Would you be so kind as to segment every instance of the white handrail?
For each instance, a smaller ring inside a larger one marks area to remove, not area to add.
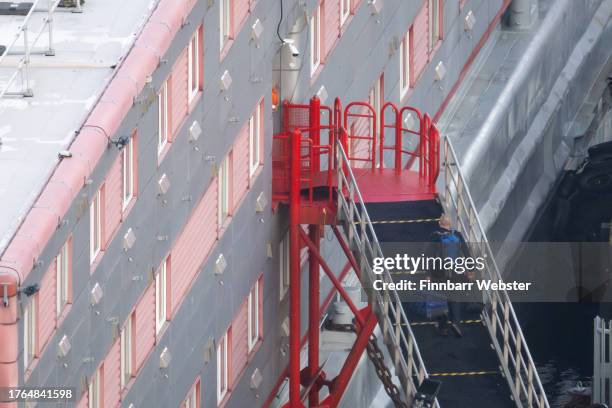
[[[358,253],[361,266],[361,274],[360,279],[364,287],[370,287],[374,279],[381,279],[385,282],[393,282],[390,272],[385,267],[382,274],[375,275],[372,269],[371,262],[374,257],[380,257],[384,256],[355,178],[351,168],[349,160],[341,144],[337,143],[337,152],[338,184],[337,193],[339,218],[343,220],[349,246]],[[370,290],[368,295],[374,298],[373,309],[377,316],[379,325],[384,337],[384,341],[395,368],[395,374],[399,379],[407,400],[411,401],[415,394],[416,388],[424,379],[429,377],[409,321],[406,316],[400,299],[396,291],[378,291]],[[440,408],[437,399],[433,407]],[[418,379],[418,384],[414,383],[414,378]]]
[[[538,373],[508,294],[505,290],[497,291],[483,291],[485,307],[482,314],[489,333],[517,407],[536,407],[549,408],[549,404]],[[485,271],[489,279],[496,281],[503,281],[488,240],[459,164],[456,153],[449,139],[444,138],[444,167],[445,173],[444,200],[443,204],[447,213],[454,218],[457,228],[464,236],[471,251],[471,255],[485,257]]]

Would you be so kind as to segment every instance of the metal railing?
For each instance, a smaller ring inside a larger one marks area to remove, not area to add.
[[[389,283],[393,282],[390,272],[385,268],[382,274],[374,274],[372,267],[372,259],[384,256],[353,173],[350,166],[350,162],[341,144],[336,143],[336,154],[338,158],[337,175],[337,207],[339,223],[343,225],[348,245],[356,255],[361,271],[359,278],[364,288],[372,288],[374,279]],[[383,291],[367,290],[370,303],[378,319],[384,342],[394,365],[395,373],[399,381],[403,392],[409,406],[415,394],[416,389],[428,375],[408,319],[403,309],[401,300],[395,291]],[[437,400],[434,407],[439,407]]]
[[[592,387],[592,403],[597,403],[610,405],[612,402],[612,342],[611,335],[612,321],[607,321],[596,315],[594,322],[594,371]]]
[[[42,53],[47,56],[51,56],[55,55],[53,35],[53,30],[54,14],[62,0],[46,0],[47,7],[39,6],[45,1],[41,0],[34,0],[32,6],[19,24],[16,32],[2,54],[0,54],[0,67],[6,66],[8,56],[13,55],[20,57],[14,67],[14,71],[8,76],[8,80],[4,83],[0,83],[0,98],[7,96],[12,96],[33,97],[33,90],[30,82],[30,58],[32,54]],[[32,16],[36,13],[46,13],[46,15],[42,20],[40,27],[32,28]],[[42,52],[34,49],[45,32],[47,32],[48,41]],[[19,77],[21,80],[21,89],[17,91],[11,91],[11,87]],[[81,0],[76,0],[75,5],[75,12],[81,12]],[[30,33],[31,28],[36,31]],[[22,49],[19,44],[22,42],[23,44]]]
[[[549,407],[549,403],[508,294],[505,290],[483,290],[483,298],[484,306],[482,314],[483,321],[488,329],[491,340],[500,362],[500,367],[509,385],[514,401],[518,407]],[[459,232],[463,235],[471,251],[471,256],[484,258],[485,262],[482,279],[489,279],[494,282],[503,281],[473,201],[458,162],[456,154],[449,139],[445,137],[444,146],[444,187],[443,206]]]

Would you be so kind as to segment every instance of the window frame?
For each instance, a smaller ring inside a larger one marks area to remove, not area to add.
[[[72,237],[69,237],[68,239],[61,248],[55,259],[56,277],[56,317],[59,318],[62,314],[66,306],[71,303],[72,298],[71,294],[72,256]]]
[[[134,374],[134,355],[135,357],[134,342],[134,311],[128,317],[126,322],[120,332],[120,383],[121,389],[126,388]]]
[[[103,185],[95,194],[89,206],[90,220],[90,264],[93,264],[100,253],[102,249],[102,241],[103,237],[102,230],[103,226],[102,215],[102,204]]]
[[[314,11],[313,15],[310,19],[310,60],[311,78],[315,74],[321,63],[321,39],[322,35],[321,22],[321,4],[319,3]]]
[[[201,382],[199,377],[189,391],[186,397],[181,406],[181,408],[200,408],[200,404],[201,392],[200,390],[201,386]]]
[[[282,300],[285,296],[289,289],[290,283],[290,235],[288,230],[279,243],[279,269],[280,275],[279,279],[280,283],[280,299]]]
[[[230,351],[231,343],[231,325],[219,340],[216,352],[217,356],[217,403],[220,404],[228,394],[230,390],[230,382],[231,378],[230,374],[231,350]]]
[[[24,370],[26,372],[39,355],[37,350],[38,344],[38,296],[37,294],[29,298],[27,305],[24,305],[22,319],[23,317],[23,358]]]
[[[170,77],[163,82],[158,95],[158,143],[157,147],[158,157],[163,153],[166,147],[170,142],[170,130],[169,119],[170,115],[169,106],[169,87]]]
[[[88,408],[103,408],[103,365],[102,365],[96,369],[95,372],[90,379],[88,386]]]
[[[409,30],[404,35],[400,47],[399,59],[400,61],[400,98],[404,97],[412,85],[412,68],[412,48],[411,44],[412,38],[412,25]]]
[[[219,229],[222,229],[231,214],[231,171],[232,151],[223,160],[219,166],[218,177],[218,201],[217,205],[218,209],[218,225]]]
[[[155,314],[156,336],[159,336],[167,324],[169,315],[168,311],[169,305],[169,281],[168,277],[171,267],[171,259],[169,254],[163,260],[155,275]]]
[[[339,0],[340,2],[340,26],[344,25],[351,13],[351,6],[352,8],[351,0]]]
[[[233,33],[232,20],[233,0],[220,0],[219,4],[220,12],[219,22],[220,32],[220,50],[223,50],[226,45],[232,38]]]
[[[196,97],[201,90],[202,84],[200,71],[202,67],[202,58],[203,60],[201,49],[202,26],[199,26],[195,33],[189,42],[187,51],[188,55],[188,103],[191,103]]]
[[[136,150],[137,146],[136,145],[137,132],[135,129],[130,136],[129,140],[122,150],[122,209],[124,212],[137,194],[136,189],[137,189],[136,178],[137,171]]]
[[[428,44],[430,53],[435,49],[437,45],[442,39],[442,35],[441,31],[442,27],[442,11],[443,5],[442,0],[428,0]]]
[[[249,132],[249,176],[252,177],[259,168],[261,164],[262,136],[262,117],[263,103],[259,102],[254,112],[250,117],[248,122]]]
[[[261,339],[260,305],[259,290],[260,292],[260,279],[257,279],[254,286],[251,289],[248,295],[247,304],[247,333],[248,353],[252,352]]]

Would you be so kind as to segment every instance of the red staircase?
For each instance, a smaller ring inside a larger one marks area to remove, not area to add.
[[[359,311],[320,253],[320,241],[325,224],[331,227],[346,257],[345,273],[352,268],[361,281],[372,273],[369,259],[382,253],[363,202],[431,200],[436,197],[435,183],[439,172],[439,133],[428,116],[411,107],[398,108],[388,101],[378,113],[365,102],[352,102],[343,110],[340,101],[336,99],[333,108],[321,105],[315,96],[308,105],[282,103],[283,131],[273,137],[273,200],[275,208],[288,203],[290,215],[290,318],[289,407],[303,407],[307,399],[309,407],[337,407],[364,350],[375,348],[376,340],[372,334],[376,324],[380,325],[388,353],[393,359],[400,386],[384,384],[397,406],[407,406],[417,386],[427,375],[409,325],[396,295],[391,299],[388,294],[372,296],[371,304]],[[356,341],[339,374],[328,380],[319,360],[320,295],[319,290],[319,269],[324,271],[355,316]],[[300,368],[301,334],[300,309],[300,252],[303,247],[308,248],[309,271],[308,318],[308,349],[308,367]],[[402,123],[408,113],[414,115],[418,124],[418,129],[407,129]],[[322,402],[320,390],[325,386],[328,392]],[[354,146],[366,147],[365,152],[352,150]],[[417,139],[410,150],[410,139]],[[307,232],[301,227],[308,224]],[[387,270],[386,279],[391,279]]]

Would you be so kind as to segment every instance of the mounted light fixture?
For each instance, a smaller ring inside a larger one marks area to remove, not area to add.
[[[223,91],[228,91],[231,86],[232,82],[232,78],[228,70],[225,70],[220,79],[220,89]]]
[[[136,240],[136,238],[135,234],[132,229],[130,227],[124,235],[123,240],[123,247],[124,251],[127,251],[132,248]]]
[[[321,85],[321,86],[317,92],[316,95],[319,99],[322,104],[324,104],[328,97],[329,96],[326,87],[323,85]]]
[[[90,292],[90,304],[93,306],[98,305],[101,300],[103,296],[103,291],[98,282],[96,282],[92,288]]]
[[[263,212],[268,203],[265,195],[262,191],[258,196],[256,200],[256,204],[255,208],[257,213],[259,213]]]
[[[65,357],[67,356],[71,349],[71,344],[67,336],[68,335],[64,335],[58,343],[58,355],[60,358]]]
[[[164,369],[168,368],[172,358],[171,353],[168,347],[164,347],[164,348],[160,354],[159,361],[159,368]]]
[[[221,252],[217,258],[215,262],[215,266],[214,273],[217,275],[223,274],[223,273],[227,266],[227,262],[223,254]]]
[[[165,195],[168,191],[170,187],[170,183],[169,179],[165,173],[159,178],[158,183],[158,195]]]
[[[475,15],[474,14],[472,10],[470,10],[466,15],[464,21],[464,30],[467,31],[471,31],[475,25],[476,21]]]
[[[201,126],[197,120],[194,120],[190,127],[189,128],[189,141],[192,142],[196,142],[199,138],[202,132]]]
[[[435,70],[435,77],[436,81],[440,81],[443,80],[446,74],[446,69],[445,64],[441,61],[436,65]]]
[[[256,19],[251,28],[251,38],[256,41],[259,40],[262,34],[264,29],[263,25],[259,19]]]

